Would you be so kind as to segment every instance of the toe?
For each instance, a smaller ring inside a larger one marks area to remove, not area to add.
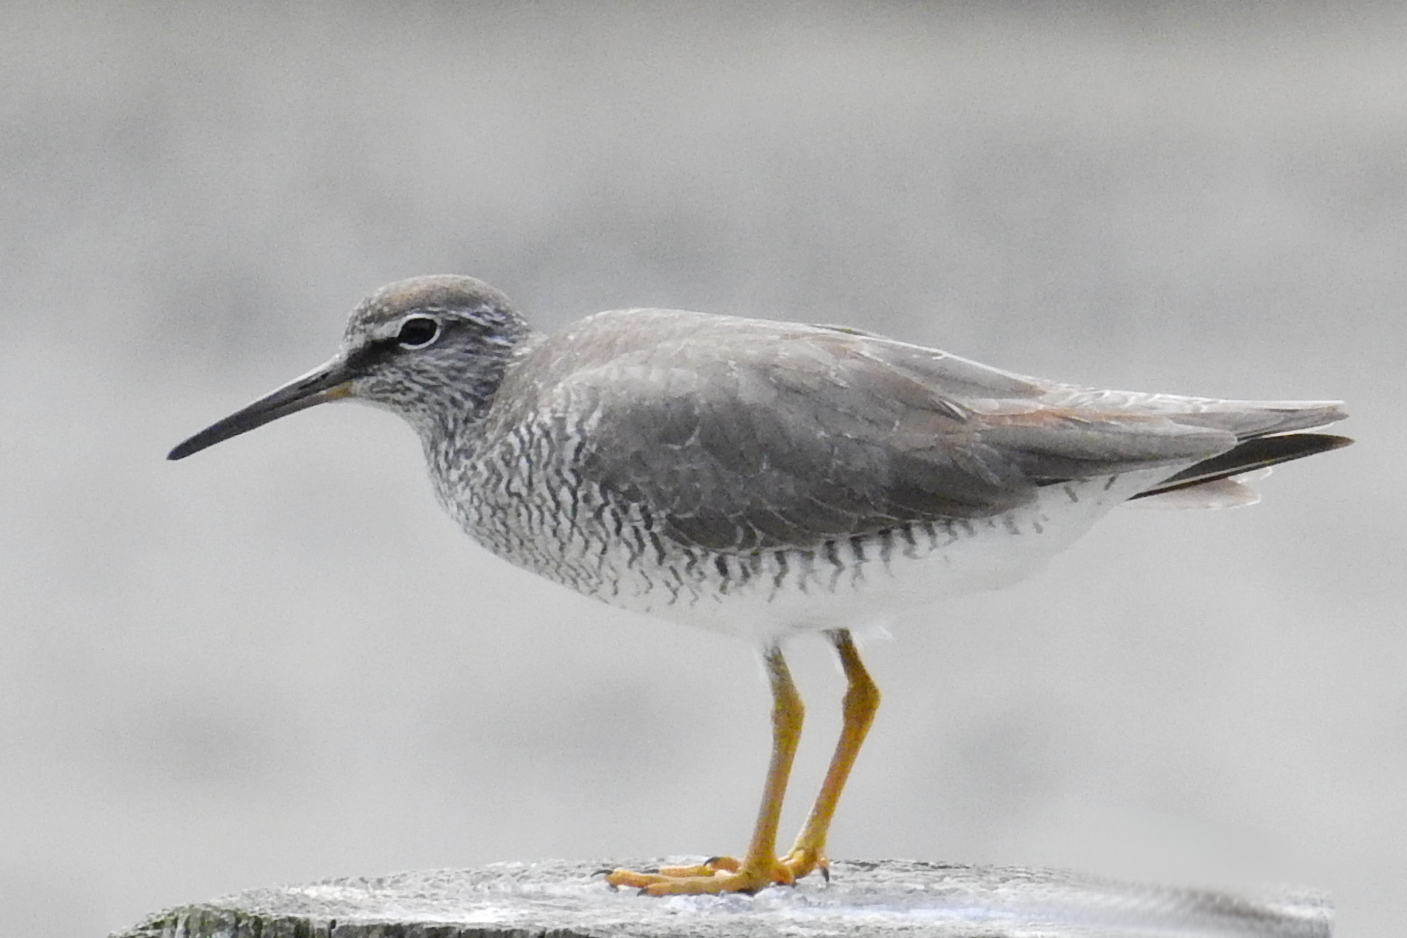
[[[807,848],[794,849],[778,861],[790,870],[796,879],[800,879],[818,870],[829,883],[829,859],[823,853]]]

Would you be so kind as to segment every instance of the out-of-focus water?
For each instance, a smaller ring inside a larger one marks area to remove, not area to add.
[[[330,355],[351,305],[382,282],[418,273],[469,272],[502,287],[544,329],[605,307],[654,305],[853,324],[1023,371],[1092,384],[1238,397],[1348,399],[1359,446],[1278,470],[1258,508],[1218,513],[1120,512],[1029,584],[937,607],[866,650],[886,700],[832,832],[835,855],[1054,865],[1153,881],[1218,886],[1286,880],[1333,891],[1344,935],[1392,935],[1407,916],[1407,683],[1403,383],[1407,254],[1407,20],[1395,5],[1108,5],[1003,6],[752,4],[123,5],[60,3],[7,10],[0,48],[0,935],[98,935],[162,906],[280,881],[514,859],[731,852],[745,845],[766,760],[767,689],[746,646],[591,604],[487,557],[437,512],[412,434],[387,415],[356,407],[319,407],[176,465],[162,457],[181,438]],[[819,642],[793,654],[811,718],[787,824],[799,822],[834,738],[841,681]]]

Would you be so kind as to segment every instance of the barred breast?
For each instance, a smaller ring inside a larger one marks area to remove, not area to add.
[[[464,530],[493,553],[520,567],[610,605],[761,642],[796,632],[851,627],[954,595],[1008,585],[1026,577],[1087,530],[1104,513],[1170,473],[1167,467],[1048,486],[1032,503],[987,518],[939,520],[901,524],[864,535],[829,539],[814,545],[735,551],[712,550],[677,542],[668,536],[666,521],[643,504],[623,501],[575,472],[582,433],[563,418],[554,423],[519,424],[469,460],[447,452],[429,454],[438,497]]]

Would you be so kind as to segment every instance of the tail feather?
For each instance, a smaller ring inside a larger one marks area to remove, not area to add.
[[[1226,452],[1197,463],[1168,478],[1156,486],[1133,497],[1138,499],[1202,485],[1346,446],[1353,442],[1350,438],[1330,434],[1308,433],[1292,433],[1275,436],[1252,436]]]
[[[1165,509],[1218,509],[1249,506],[1259,502],[1261,496],[1249,483],[1269,474],[1273,470],[1266,468],[1245,475],[1211,480],[1187,487],[1179,488],[1138,496],[1139,500],[1126,502],[1127,507]]]

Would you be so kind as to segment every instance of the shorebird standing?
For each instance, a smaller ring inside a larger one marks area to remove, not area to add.
[[[607,880],[656,894],[751,891],[827,869],[826,831],[880,699],[848,630],[891,609],[1018,581],[1081,535],[1106,511],[1132,499],[1157,498],[1191,508],[1250,503],[1256,496],[1235,476],[1348,444],[1344,437],[1301,432],[1345,417],[1336,402],[1250,402],[1092,389],[1016,375],[937,351],[850,329],[651,309],[602,312],[551,336],[534,332],[496,289],[468,277],[432,276],[394,283],[369,296],[353,313],[335,358],[183,442],[169,454],[175,460],[314,404],[348,397],[387,408],[407,419],[421,438],[438,499],[471,537],[512,563],[607,603],[744,637],[761,647],[773,694],[773,749],[754,835],[744,857],[650,872],[614,871]],[[790,852],[776,856],[778,818],[802,724],[803,707],[780,648],[786,637],[823,631],[835,646],[848,681],[840,740],[810,815]]]

